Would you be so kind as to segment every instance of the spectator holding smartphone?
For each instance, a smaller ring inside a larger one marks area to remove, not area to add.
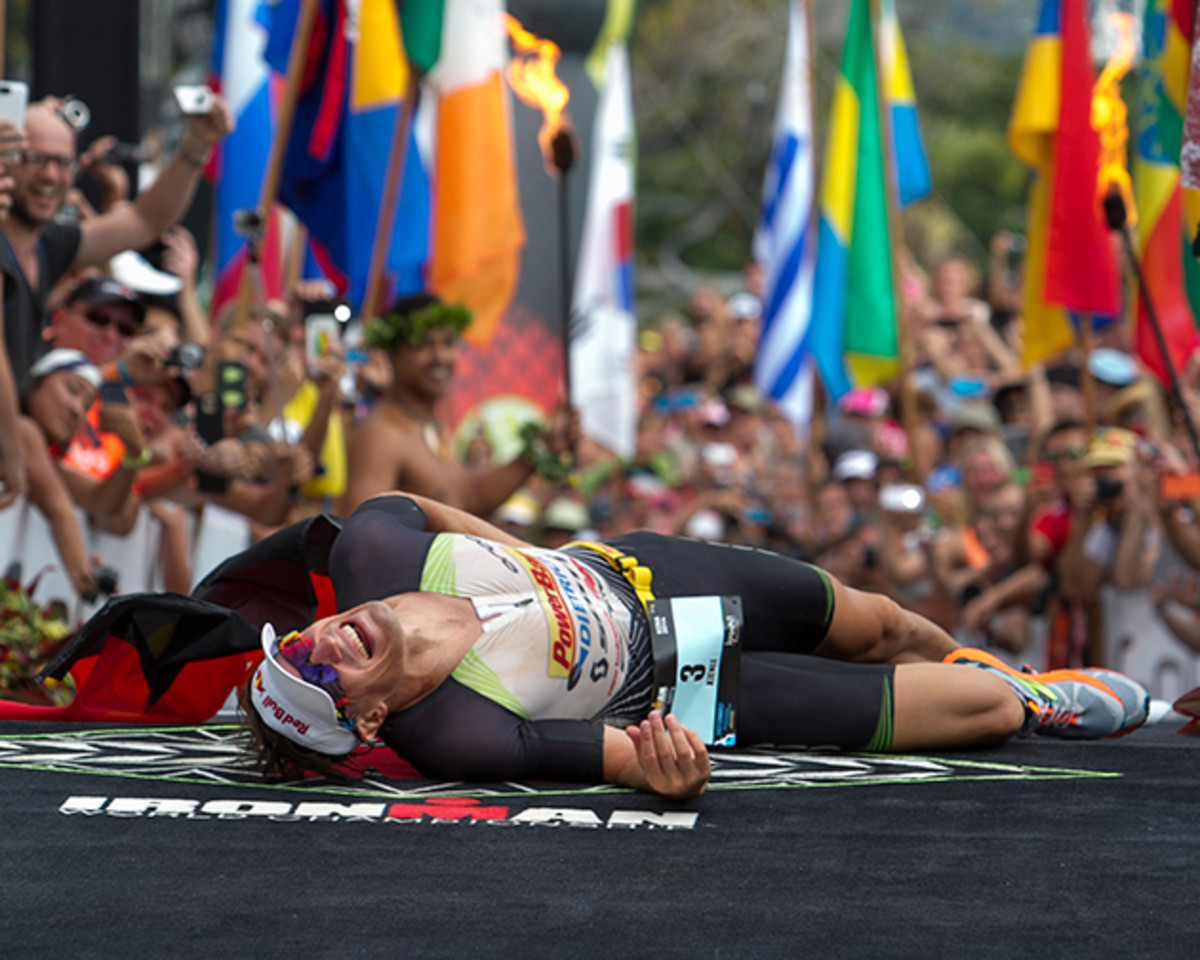
[[[53,222],[77,173],[76,131],[57,99],[44,99],[26,109],[24,131],[10,122],[0,122],[0,156],[4,157],[4,180],[0,188],[5,215],[0,222],[0,272],[5,278],[2,315],[4,335],[0,342],[0,427],[12,424],[16,409],[16,383],[22,380],[42,351],[41,332],[45,322],[47,293],[70,270],[101,264],[119,251],[147,246],[185,213],[212,148],[232,130],[232,117],[221,98],[215,98],[208,115],[188,117],[188,131],[178,153],[153,186],[129,204],[118,204],[107,212],[80,225],[60,225]],[[19,451],[10,440],[13,432],[0,428],[0,505],[25,488]]]

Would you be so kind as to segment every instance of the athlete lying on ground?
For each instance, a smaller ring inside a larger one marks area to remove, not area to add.
[[[556,551],[535,548],[472,516],[427,499],[396,494],[367,501],[351,516],[329,554],[329,571],[341,612],[280,639],[269,625],[263,630],[264,661],[242,691],[260,765],[268,775],[293,775],[303,768],[326,771],[362,743],[379,739],[428,777],[479,782],[530,779],[615,783],[685,799],[704,790],[710,771],[707,749],[695,733],[651,710],[653,664],[647,615],[639,596],[739,595],[744,609],[737,723],[737,746],[774,743],[830,746],[876,752],[990,745],[1033,730],[1075,738],[1123,734],[1146,720],[1146,690],[1113,671],[1061,671],[1036,677],[1013,672],[985,653],[961,648],[938,627],[884,597],[852,590],[814,567],[764,551],[641,533],[616,538],[607,545],[575,544]]]

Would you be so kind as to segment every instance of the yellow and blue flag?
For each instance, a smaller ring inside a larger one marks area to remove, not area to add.
[[[928,196],[932,190],[931,173],[920,126],[916,98],[907,51],[897,18],[895,0],[880,0],[880,35],[881,71],[885,99],[889,106],[897,179],[899,203],[904,208]]]
[[[896,299],[892,273],[886,161],[881,121],[874,32],[868,0],[852,0],[839,77],[835,87],[819,206],[819,240],[814,286],[813,317],[808,341],[827,392],[835,401],[854,385],[874,385],[890,379],[899,369]]]

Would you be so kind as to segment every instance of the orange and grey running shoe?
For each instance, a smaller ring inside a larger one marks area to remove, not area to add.
[[[1102,670],[1058,670],[1037,674],[1028,669],[1024,672],[1014,669],[987,651],[964,647],[949,654],[944,662],[967,664],[994,672],[1010,685],[1026,707],[1026,721],[1019,735],[1028,736],[1034,733],[1068,739],[1096,739],[1123,735],[1143,725],[1148,713],[1149,694],[1140,684],[1114,671]]]
[[[1122,729],[1116,736],[1128,734],[1145,724],[1149,716],[1151,696],[1148,690],[1138,682],[1117,671],[1105,668],[1083,668],[1081,672],[1099,680],[1119,697],[1125,710],[1126,716],[1125,723]]]

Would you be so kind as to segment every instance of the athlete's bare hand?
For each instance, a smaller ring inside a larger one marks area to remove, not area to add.
[[[649,790],[672,799],[683,800],[697,796],[703,792],[711,775],[711,765],[706,747],[698,735],[684,725],[672,714],[664,719],[660,711],[654,711],[638,726],[628,726],[625,732],[635,746],[637,759]]]

